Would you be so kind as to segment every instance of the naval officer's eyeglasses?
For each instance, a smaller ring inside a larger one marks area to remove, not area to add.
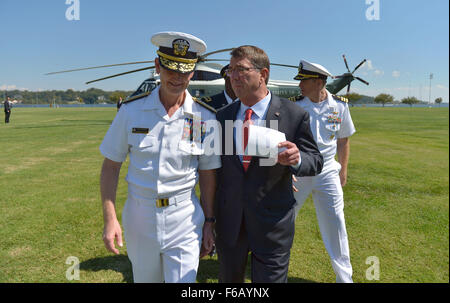
[[[239,76],[241,76],[247,73],[251,70],[253,69],[260,70],[260,68],[253,67],[249,67],[237,66],[233,68],[229,68],[225,70],[226,75],[230,78],[233,73],[233,72],[237,72]]]

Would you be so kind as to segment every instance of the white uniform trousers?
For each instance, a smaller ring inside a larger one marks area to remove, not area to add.
[[[341,167],[338,162],[333,159],[324,163],[323,171],[318,175],[313,177],[300,177],[293,184],[299,191],[294,193],[296,201],[295,210],[297,216],[300,209],[311,192],[314,203],[319,226],[323,241],[326,249],[330,257],[332,266],[336,276],[336,282],[341,283],[352,283],[352,267],[350,261],[350,257],[349,248],[344,216],[344,204],[342,187],[340,182],[339,173]]]
[[[129,188],[129,193],[122,215],[122,219],[128,256],[132,264],[134,283],[194,283],[196,280],[202,236],[202,229],[204,221],[204,213],[198,200],[193,191],[190,198],[165,207],[157,208],[154,198],[144,198],[133,193]]]

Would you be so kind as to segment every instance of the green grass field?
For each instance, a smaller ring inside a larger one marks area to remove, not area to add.
[[[80,278],[70,282],[132,282],[131,266],[124,247],[119,256],[114,256],[104,249],[102,238],[103,223],[99,190],[99,173],[103,159],[98,148],[105,133],[116,112],[114,108],[14,108],[9,125],[0,124],[0,282],[68,282],[66,272],[73,263],[66,264],[66,259],[72,255],[80,260]],[[449,282],[449,110],[421,108],[352,108],[351,113],[358,132],[352,137],[348,182],[344,189],[345,213],[355,282],[365,283],[380,282]],[[320,235],[312,201],[308,199],[298,216],[289,272],[289,282],[334,282],[335,278]],[[216,257],[200,261],[198,282],[217,282],[218,263]],[[126,198],[126,162],[121,172],[117,202],[119,218]],[[379,280],[368,280],[365,275],[373,263],[366,264],[367,257],[376,256],[379,261]]]

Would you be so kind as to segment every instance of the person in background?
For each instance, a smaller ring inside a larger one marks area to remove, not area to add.
[[[7,97],[7,98],[4,102],[5,121],[5,123],[9,123],[10,122],[10,118],[11,112],[12,104],[10,100],[10,97]]]
[[[320,230],[325,247],[330,257],[332,266],[336,276],[336,282],[352,283],[352,267],[350,261],[349,247],[344,215],[344,204],[342,187],[347,183],[347,168],[350,150],[349,138],[355,131],[347,102],[347,99],[330,94],[325,88],[327,77],[331,75],[322,65],[301,60],[299,70],[295,80],[300,80],[300,87],[302,95],[294,100],[297,105],[307,111],[310,116],[310,127],[324,160],[324,165],[321,173],[317,176],[303,177],[294,182],[294,186],[297,190],[294,194],[297,202],[295,209],[297,214],[307,198],[312,193]],[[334,159],[337,153],[338,161]]]
[[[205,102],[209,105],[216,109],[217,111],[229,104],[230,104],[236,100],[237,98],[233,90],[230,79],[226,73],[227,68],[228,69],[229,65],[225,65],[221,70],[220,73],[223,78],[224,78],[225,82],[225,90],[218,94],[214,95],[210,97],[203,97],[201,100]]]

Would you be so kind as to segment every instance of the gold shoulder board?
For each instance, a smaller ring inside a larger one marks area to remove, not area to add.
[[[293,102],[300,101],[304,99],[304,96],[299,95],[297,96],[293,96],[288,98],[288,100],[293,101]]]
[[[122,102],[124,103],[128,103],[142,98],[147,96],[151,94],[151,92],[147,92],[140,94],[132,97]]]
[[[335,100],[341,101],[347,103],[348,103],[348,99],[347,98],[335,95],[332,95]]]
[[[202,96],[201,101],[207,102],[211,102],[212,100],[212,98],[208,96],[209,97],[203,97]]]
[[[195,97],[192,97],[193,101],[205,108],[214,113],[217,113],[217,110],[213,107],[207,104],[203,101]]]

